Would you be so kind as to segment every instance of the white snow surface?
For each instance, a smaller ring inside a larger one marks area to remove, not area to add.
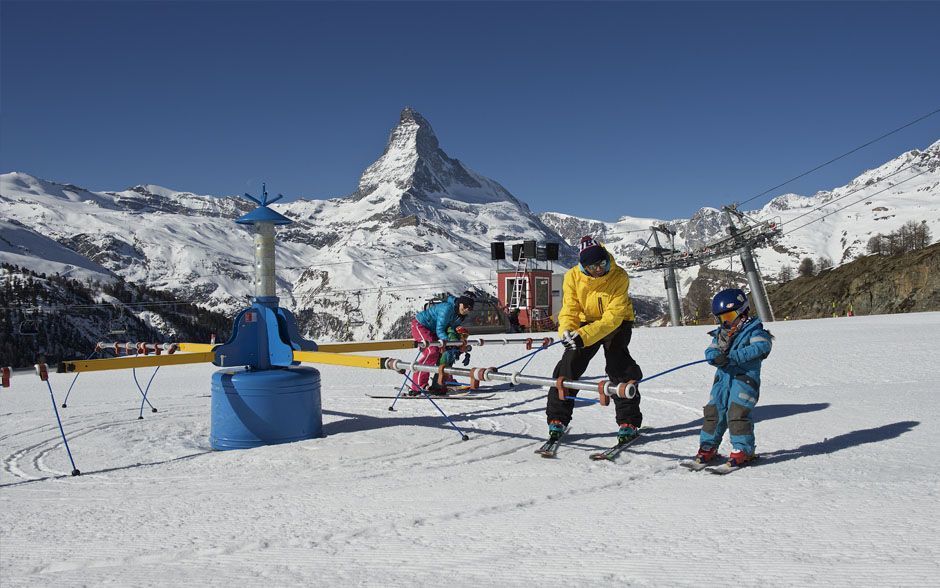
[[[114,274],[102,266],[49,238],[24,226],[5,220],[0,220],[0,262],[29,268],[38,273],[52,274],[56,273],[76,279],[96,279],[100,281],[110,282],[116,279]]]
[[[140,399],[130,372],[89,372],[80,376],[61,415],[81,477],[72,477],[46,386],[30,373],[15,373],[11,387],[0,391],[0,582],[4,586],[135,585],[263,586],[408,585],[733,585],[934,586],[940,570],[938,471],[932,459],[940,453],[940,362],[936,345],[940,313],[774,322],[775,346],[764,368],[756,431],[760,460],[752,467],[725,477],[686,471],[676,463],[696,450],[698,428],[714,370],[699,364],[642,384],[644,423],[654,429],[615,462],[589,462],[587,454],[610,444],[616,426],[612,407],[589,404],[576,408],[571,432],[554,461],[532,453],[546,433],[544,389],[497,386],[492,400],[444,401],[440,405],[471,438],[465,443],[427,400],[404,400],[389,413],[389,401],[366,398],[365,393],[393,393],[401,378],[396,373],[320,365],[325,438],[248,450],[216,452],[209,448],[211,365],[165,367],[157,374],[149,397],[160,412],[137,419]],[[708,326],[635,330],[631,350],[648,376],[702,357]],[[522,348],[484,347],[473,350],[471,366],[500,365],[523,354]],[[556,347],[537,355],[525,373],[548,375],[560,354]],[[73,376],[52,374],[50,381],[60,405]],[[587,374],[604,371],[600,353]]]

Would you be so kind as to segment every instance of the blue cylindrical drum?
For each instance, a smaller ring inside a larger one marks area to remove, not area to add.
[[[242,449],[320,437],[322,432],[322,420],[319,371],[310,367],[293,367],[286,369],[250,371],[243,368],[218,370],[214,373],[212,379],[211,422],[210,445],[217,450]]]

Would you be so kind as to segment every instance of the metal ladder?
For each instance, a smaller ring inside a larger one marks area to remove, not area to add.
[[[509,301],[508,309],[524,308],[528,311],[529,304],[526,280],[529,260],[525,257],[524,252],[520,251],[520,256],[516,268],[516,273],[513,279],[513,287],[512,294]],[[526,303],[523,308],[522,301],[523,288],[526,288]]]

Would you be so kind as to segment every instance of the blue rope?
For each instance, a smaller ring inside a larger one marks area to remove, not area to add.
[[[139,419],[143,419],[142,415],[145,402],[149,404],[147,397],[151,385],[157,372],[158,372],[161,366],[157,366],[150,378],[146,387],[142,392],[142,401],[140,407]],[[157,409],[151,405],[152,412],[157,412]],[[139,382],[137,385],[139,390],[140,390]],[[135,384],[137,381],[135,373]]]
[[[505,364],[501,365],[496,368],[498,370],[529,357],[536,355],[536,354],[562,342],[563,341],[557,341],[545,347],[542,347],[530,353],[524,355],[516,359]]]
[[[150,405],[151,409],[156,413],[156,410],[147,398],[147,395],[141,387],[137,379],[136,372],[136,368],[132,368],[132,375],[139,392],[143,396],[143,401]],[[154,373],[154,376],[159,368],[159,365]],[[141,412],[142,410],[143,402],[141,406]],[[153,378],[151,375],[151,382]],[[148,385],[148,391],[149,389],[149,383]]]
[[[81,372],[77,372],[74,377],[69,387],[65,398],[62,404],[62,408],[67,408],[67,403],[68,399],[73,387],[77,380]],[[97,347],[86,359],[86,361],[91,359],[98,352]]]
[[[405,386],[410,379],[406,373],[401,385],[397,394],[393,402],[389,408],[389,411],[394,411],[394,407],[398,400]],[[416,362],[423,350],[419,349],[415,356],[413,363]]]
[[[638,380],[637,384],[651,380],[674,371],[697,364],[707,362],[707,359],[702,359],[677,366],[666,370],[645,378]],[[587,398],[582,399],[576,396],[566,396],[565,400],[579,400],[588,403],[598,403],[601,401]],[[587,379],[599,378],[605,376],[596,376]]]
[[[68,456],[73,468],[72,475],[75,476],[80,475],[80,471],[77,468],[73,459],[61,421],[53,391],[51,385],[47,379],[46,381],[54,411],[60,431]]]
[[[469,440],[469,438],[451,419],[440,407],[427,392],[426,390],[419,388],[422,393],[446,419],[450,424],[461,436],[463,441]],[[417,384],[406,374],[405,378],[412,383]]]

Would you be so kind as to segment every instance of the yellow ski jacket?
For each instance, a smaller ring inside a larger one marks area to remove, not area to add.
[[[633,321],[635,317],[631,299],[628,294],[629,280],[628,273],[617,264],[608,252],[611,267],[610,271],[603,276],[596,278],[584,274],[577,265],[566,272],[563,284],[563,304],[558,318],[560,338],[566,330],[576,330],[580,335],[586,347],[598,342],[621,325],[622,321]]]

